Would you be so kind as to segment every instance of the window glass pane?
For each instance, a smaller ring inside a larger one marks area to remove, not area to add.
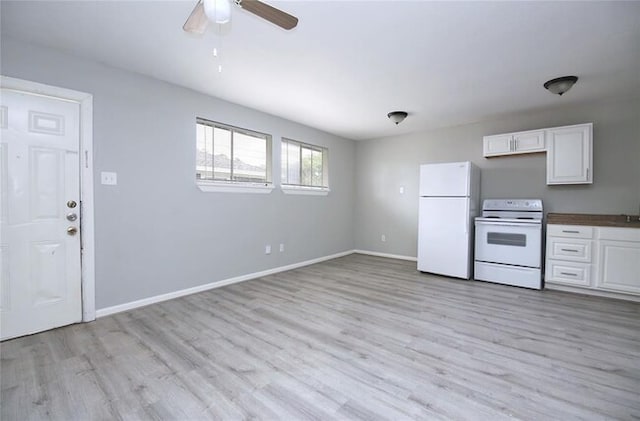
[[[197,124],[196,162],[196,178],[205,180],[213,178],[213,139],[211,127],[201,124]]]
[[[288,154],[287,152],[288,148],[288,144],[286,140],[282,139],[281,144],[281,182],[284,184],[288,184],[288,177],[287,173],[288,163]]]
[[[253,132],[198,118],[196,124],[197,131],[196,136],[196,179],[201,180],[236,181],[240,182],[259,183],[271,183],[271,137],[265,134]]]
[[[323,187],[328,188],[328,178],[326,173],[327,169],[326,157],[328,150],[325,148],[305,144],[300,142],[287,139],[283,139],[281,144],[282,146],[282,180],[283,184],[313,187]]]
[[[266,148],[266,142],[264,138],[252,136],[244,133],[235,132],[233,140],[233,180],[238,181],[265,182],[267,173],[266,164],[267,157]]]
[[[231,159],[232,155],[231,150],[231,131],[229,130],[217,127],[207,127],[213,131],[213,155],[214,179],[219,180],[231,180]]]
[[[322,175],[323,166],[322,159],[323,155],[321,151],[317,150],[312,150],[312,185],[320,187],[323,185],[323,173]]]
[[[288,166],[287,171],[287,175],[288,183],[298,185],[300,184],[300,145],[290,142],[287,146]]]
[[[302,160],[301,164],[302,168],[301,175],[301,185],[310,186],[312,185],[312,152],[309,148],[302,147]]]

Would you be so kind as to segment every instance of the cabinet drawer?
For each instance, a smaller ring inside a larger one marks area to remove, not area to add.
[[[547,235],[551,236],[573,238],[582,238],[589,239],[593,238],[593,232],[594,228],[591,226],[569,225],[561,225],[549,224],[547,227]]]
[[[592,241],[590,240],[571,239],[559,237],[549,237],[547,240],[547,257],[551,259],[565,260],[579,262],[590,263],[592,260]]]
[[[591,265],[587,264],[573,263],[564,261],[548,260],[547,263],[545,281],[548,282],[580,286],[591,286]]]
[[[640,242],[640,228],[633,228],[611,227],[599,227],[598,230],[597,238],[601,240],[627,241],[636,243]]]

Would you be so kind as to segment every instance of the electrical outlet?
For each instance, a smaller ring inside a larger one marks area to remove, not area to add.
[[[279,251],[282,252],[284,252],[285,248],[284,243],[280,243],[279,247]]]
[[[117,173],[113,172],[101,172],[101,184],[106,185],[117,185]]]
[[[402,194],[404,194],[405,190],[404,186],[401,186],[399,189],[399,193]]]
[[[382,242],[386,242],[386,235],[382,234],[381,236],[381,240]]]
[[[270,246],[269,244],[265,246],[265,254],[269,255],[270,253],[271,255],[271,244]]]

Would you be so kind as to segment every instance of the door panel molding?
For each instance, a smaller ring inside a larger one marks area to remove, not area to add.
[[[81,281],[82,303],[82,321],[86,322],[94,320],[96,316],[95,303],[95,241],[94,218],[93,155],[93,95],[87,93],[5,76],[0,76],[0,84],[3,88],[75,102],[79,104],[80,109],[80,211],[82,215],[81,222]],[[55,131],[62,127],[48,124],[43,121],[43,128]],[[52,118],[48,114],[46,118]]]

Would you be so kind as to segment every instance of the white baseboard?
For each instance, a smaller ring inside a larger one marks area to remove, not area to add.
[[[417,261],[416,257],[400,255],[384,253],[372,251],[362,250],[355,250],[352,252],[356,253],[363,254],[380,257],[390,258],[411,261]]]
[[[353,254],[355,250],[349,250],[344,252],[279,267],[226,279],[202,285],[159,295],[100,309],[96,310],[96,317],[102,317],[117,313],[126,311],[145,306],[196,293],[201,292],[220,287],[282,272],[314,264],[348,255]]]
[[[544,289],[549,290],[553,290],[576,293],[579,294],[596,296],[617,299],[638,302],[640,302],[640,296],[628,294],[605,291],[586,288],[568,286],[550,283],[545,283]]]

